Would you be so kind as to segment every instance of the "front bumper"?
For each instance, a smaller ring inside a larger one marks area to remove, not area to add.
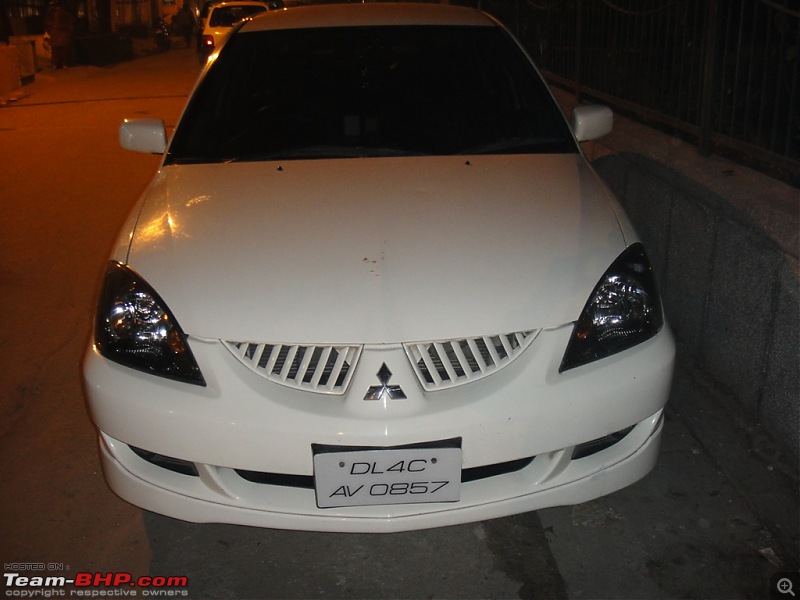
[[[249,482],[237,475],[233,469],[198,464],[198,477],[176,474],[139,458],[123,443],[101,435],[100,446],[104,474],[112,490],[131,503],[151,511],[187,521],[223,523],[296,530],[365,533],[386,533],[446,526],[501,517],[549,507],[582,503],[624,488],[645,476],[655,466],[663,425],[661,411],[639,424],[621,441],[597,454],[571,461],[572,447],[537,457],[521,471],[462,484],[462,497],[458,503],[352,507],[345,509],[316,509],[313,490],[283,486],[272,486]]]
[[[435,527],[499,517],[542,508],[583,502],[628,486],[648,473],[655,464],[662,428],[662,410],[669,395],[675,346],[668,329],[636,348],[564,374],[556,372],[571,327],[543,331],[520,359],[499,374],[459,388],[430,394],[414,387],[410,367],[404,367],[402,348],[390,346],[374,352],[365,352],[346,398],[328,398],[286,389],[245,371],[220,343],[192,341],[192,347],[209,385],[206,389],[152,377],[112,364],[90,349],[85,362],[86,389],[92,416],[99,429],[102,463],[109,485],[120,497],[149,510],[192,522],[218,522],[288,529],[349,532],[388,532]],[[463,439],[463,472],[489,467],[490,475],[462,483],[459,502],[317,509],[314,490],[306,484],[313,474],[311,444],[380,447],[429,442],[452,438]],[[364,402],[364,393],[374,382],[380,364],[390,363],[394,382],[402,383],[409,398],[400,401]],[[177,458],[177,470],[157,457]],[[613,441],[599,446],[587,444],[599,438]],[[493,465],[513,465],[512,469],[491,470]],[[269,474],[261,481],[246,472]],[[608,435],[628,431],[612,439]],[[285,476],[278,482],[271,475]]]

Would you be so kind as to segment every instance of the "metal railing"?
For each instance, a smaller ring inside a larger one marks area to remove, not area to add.
[[[714,150],[800,187],[800,0],[481,0],[480,7],[498,18],[517,35],[549,81],[574,92],[580,100],[584,95],[602,101],[621,111],[688,137],[704,155]]]

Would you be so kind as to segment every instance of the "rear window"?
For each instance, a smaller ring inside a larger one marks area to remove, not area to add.
[[[246,32],[230,37],[197,89],[178,126],[166,162],[177,163],[347,157],[507,153],[561,153],[578,151],[568,128],[545,85],[516,44],[500,27],[395,26],[387,27],[352,27]]]
[[[211,13],[209,23],[209,27],[231,27],[244,19],[252,16],[255,14],[267,11],[266,6],[224,6],[215,8]]]

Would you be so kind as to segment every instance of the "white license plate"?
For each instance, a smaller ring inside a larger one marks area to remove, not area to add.
[[[434,448],[403,448],[345,451],[321,452],[314,454],[314,472],[317,503],[319,508],[352,506],[445,502],[454,502],[460,500],[461,467],[462,463],[461,449],[456,447]]]

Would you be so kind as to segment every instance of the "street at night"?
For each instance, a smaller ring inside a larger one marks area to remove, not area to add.
[[[77,573],[124,573],[136,578],[185,577],[186,586],[170,588],[178,597],[210,598],[768,598],[774,575],[798,569],[798,500],[794,466],[781,447],[761,426],[725,408],[735,400],[705,377],[700,367],[680,354],[658,464],[652,472],[633,486],[587,503],[465,525],[393,534],[315,533],[184,522],[144,511],[119,499],[106,486],[98,459],[97,436],[85,404],[80,368],[90,339],[97,295],[109,252],[128,212],[159,166],[160,158],[121,150],[117,138],[118,124],[126,117],[163,117],[170,132],[201,69],[195,51],[179,45],[166,53],[140,52],[136,59],[108,67],[83,66],[43,71],[0,105],[0,199],[4,214],[0,228],[0,521],[0,554],[6,574],[74,579]],[[21,590],[34,591],[6,576],[3,597],[22,597]],[[117,589],[142,597],[149,588],[124,585]],[[65,587],[67,596],[79,589],[73,583]]]

